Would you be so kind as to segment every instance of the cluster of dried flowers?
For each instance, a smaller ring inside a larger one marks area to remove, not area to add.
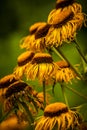
[[[1,99],[3,106],[3,112],[7,114],[8,112],[10,116],[11,117],[15,115],[20,125],[21,123],[24,128],[27,124],[31,126],[33,128],[31,129],[40,130],[59,130],[80,129],[80,125],[83,121],[82,118],[78,112],[76,111],[71,110],[68,105],[66,100],[65,98],[66,103],[59,102],[53,103],[51,104],[48,100],[50,95],[46,94],[46,90],[45,86],[50,84],[53,88],[54,89],[55,84],[58,83],[63,87],[63,83],[67,83],[74,79],[80,79],[82,78],[77,69],[74,65],[74,67],[68,62],[67,58],[64,57],[59,49],[64,42],[69,43],[73,42],[72,41],[76,43],[75,41],[77,30],[79,30],[84,22],[85,21],[84,14],[82,11],[82,6],[79,4],[74,0],[57,0],[55,9],[52,10],[48,16],[47,22],[38,22],[32,25],[29,29],[29,35],[23,38],[22,42],[20,46],[21,48],[25,48],[27,50],[18,56],[17,63],[18,64],[15,68],[12,74],[10,74],[0,79]],[[42,84],[43,86],[43,92],[38,92],[30,85],[24,81],[23,80],[24,76],[25,76],[27,80],[31,80],[35,81],[37,78],[41,86]],[[60,61],[54,61],[54,59],[53,59],[50,51],[54,51],[57,55],[58,54],[60,53],[59,57],[61,54],[62,60]],[[45,112],[44,113],[44,114],[39,121],[34,120],[34,118],[38,113],[40,109]],[[1,123],[3,119],[3,117],[0,121]],[[80,51],[81,56],[83,56],[81,52]]]

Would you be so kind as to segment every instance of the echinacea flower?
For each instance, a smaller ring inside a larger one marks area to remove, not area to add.
[[[73,130],[75,129],[73,128],[77,128],[80,124],[81,119],[80,115],[76,112],[69,109],[65,104],[60,102],[56,102],[56,103],[51,104],[47,106],[46,107],[44,111],[44,116],[41,117],[41,118],[36,124],[35,130],[52,130],[56,128],[56,130],[67,130],[71,128]]]
[[[57,47],[61,45],[62,45],[63,42],[65,42],[69,43],[74,40],[74,39],[76,35],[78,29],[79,30],[81,28],[84,21],[84,16],[82,12],[82,8],[81,5],[75,2],[73,2],[66,6],[62,7],[62,3],[64,5],[62,1],[61,3],[61,7],[60,5],[57,9],[53,9],[50,13],[48,17],[48,24],[52,25],[51,26],[46,36],[46,45],[49,46],[53,46]],[[65,0],[66,4],[68,2]]]
[[[24,39],[22,45],[21,43],[21,48],[25,48],[29,50],[38,51],[43,51],[44,50],[46,46],[45,45],[45,38],[44,38],[47,33],[50,26],[48,26],[50,25],[44,22],[37,22],[39,23],[35,23],[35,24],[31,26],[29,30],[30,30],[30,35],[26,36]]]
[[[52,58],[50,54],[46,53],[36,53],[33,58],[30,64],[29,63],[29,68],[27,65],[26,71],[26,75],[27,79],[36,80],[34,79],[38,78],[40,82],[45,81],[49,82],[50,81],[51,82],[52,81],[52,77],[55,72],[57,66],[58,69],[58,66],[54,63]]]
[[[57,82],[67,82],[65,83],[70,82],[71,82],[71,80],[76,78],[79,79],[79,77],[77,75],[67,62],[62,60],[63,61],[59,61],[55,63],[58,65],[60,69],[57,70],[55,74],[56,83]]]
[[[27,51],[25,52],[20,55],[19,55],[17,60],[18,64],[16,68],[15,66],[14,73],[14,75],[19,78],[21,78],[23,75],[26,69],[27,64],[29,64],[29,63],[32,59],[34,55],[34,52],[32,51]]]

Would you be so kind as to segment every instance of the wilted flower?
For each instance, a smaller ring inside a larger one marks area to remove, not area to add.
[[[11,74],[7,75],[0,79],[0,88],[6,88],[11,84],[17,81],[18,80],[16,76],[14,74]]]
[[[3,96],[10,84],[11,84],[17,81],[18,79],[14,74],[10,74],[8,75],[7,75],[0,79],[0,99],[2,103],[4,99],[4,97]]]
[[[76,35],[77,30],[80,29],[84,21],[84,16],[82,12],[82,8],[81,5],[75,2],[72,2],[68,5],[62,8],[62,6],[61,8],[62,4],[64,5],[62,1],[61,3],[60,1],[61,5],[61,6],[57,8],[59,9],[53,9],[50,13],[48,17],[48,24],[51,24],[51,26],[49,30],[47,35],[46,36],[46,45],[49,46],[54,46],[58,47],[58,46],[62,45],[63,42],[69,42],[73,41]],[[67,4],[67,1],[64,2],[64,3],[66,2]]]
[[[68,130],[69,128],[73,129],[79,126],[81,121],[81,119],[80,115],[76,112],[69,109],[64,103],[58,102],[56,103],[54,103],[47,106],[46,107],[44,111],[44,116],[42,116],[42,117],[36,124],[35,130],[52,130],[56,128],[56,130]]]
[[[36,53],[31,62],[28,68],[28,65],[26,69],[26,73],[27,79],[35,80],[33,79],[38,78],[40,82],[45,81],[49,82],[50,80],[50,84],[51,83],[54,72],[55,74],[56,66],[58,69],[58,66],[54,63],[52,58],[50,54],[46,53]]]
[[[43,51],[44,50],[46,46],[45,45],[45,38],[44,38],[47,33],[50,26],[51,25],[46,24],[48,23],[43,22],[39,22],[37,23],[36,23],[30,27],[30,35],[26,36],[24,39],[22,45],[21,43],[21,48],[25,48],[29,50],[29,49],[35,51]]]
[[[18,64],[18,66],[14,69],[14,73],[16,77],[21,78],[23,75],[26,69],[26,67],[32,59],[34,55],[34,52],[32,51],[27,51],[25,52],[20,55],[19,56],[17,60]]]
[[[55,76],[56,82],[71,82],[72,79],[78,78],[79,80],[79,78],[72,68],[70,66],[66,61],[59,61],[55,63],[61,68],[57,70]]]

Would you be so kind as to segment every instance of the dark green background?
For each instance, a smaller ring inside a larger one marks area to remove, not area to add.
[[[28,35],[28,31],[30,26],[36,22],[43,21],[47,21],[47,17],[49,13],[55,6],[55,0],[0,0],[0,78],[1,78],[6,75],[12,73],[14,68],[17,64],[17,58],[18,56],[22,51],[19,46],[19,45],[21,38],[27,35]],[[67,45],[67,44],[63,46],[62,49],[64,53],[68,58],[72,64],[77,64],[81,63],[81,60],[79,55],[73,44]],[[83,26],[79,32],[78,31],[77,36],[78,42],[81,48],[85,55],[87,55],[87,28],[86,28]],[[83,103],[86,103],[87,101],[80,98],[71,92],[67,90],[66,89],[66,93],[69,98],[69,104],[72,106],[79,105]],[[73,83],[73,87],[84,94],[87,95],[87,81],[83,82],[84,81],[80,81],[76,83]],[[87,13],[87,0],[78,0],[78,2],[82,4],[84,14],[85,13]],[[59,93],[55,92],[55,101],[61,101],[62,99],[61,92],[59,91],[62,91],[58,89]],[[54,55],[54,59],[57,59],[56,55],[55,57]],[[58,88],[57,86],[56,89]],[[60,98],[61,96],[61,100]],[[85,70],[86,72],[86,69]]]

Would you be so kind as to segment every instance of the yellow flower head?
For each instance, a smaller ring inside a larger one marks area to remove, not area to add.
[[[50,54],[44,53],[36,53],[33,58],[29,66],[29,68],[27,65],[26,72],[27,78],[33,80],[36,78],[38,78],[40,81],[41,82],[45,80],[45,81],[49,81],[49,79],[51,83],[52,77],[56,69],[57,65],[54,63],[52,58]]]
[[[34,52],[32,51],[27,51],[25,52],[20,55],[19,56],[17,60],[18,64],[18,66],[14,69],[14,73],[17,77],[21,78],[23,75],[26,69],[27,64],[29,64],[29,63],[32,59],[34,55]]]
[[[58,47],[59,46],[64,42],[68,42],[72,41],[75,38],[76,32],[79,28],[80,29],[84,21],[84,16],[82,12],[82,8],[81,5],[75,2],[72,2],[72,4],[68,4],[70,5],[66,6],[63,8],[62,7],[57,9],[53,9],[50,13],[48,17],[48,24],[52,25],[51,26],[49,30],[47,35],[46,36],[46,45],[49,46],[54,46]]]
[[[69,82],[72,80],[70,79],[79,78],[77,76],[70,66],[66,61],[59,61],[55,63],[61,68],[57,70],[55,76],[56,82]]]
[[[73,129],[79,126],[80,121],[80,117],[81,118],[79,114],[73,111],[72,111],[69,109],[68,108],[64,103],[58,102],[56,103],[54,103],[47,106],[44,111],[44,115],[36,124],[35,130],[54,130],[52,129],[56,128],[56,130],[68,130],[69,128]]]
[[[24,38],[24,40],[21,46],[21,48],[24,48],[36,51],[43,51],[44,50],[46,46],[45,45],[45,38],[44,38],[47,33],[50,26],[51,25],[46,24],[48,23],[43,22],[40,22],[36,23],[30,27],[30,34],[32,34]]]
[[[9,85],[17,81],[18,80],[16,76],[14,74],[10,74],[8,75],[7,75],[0,79],[0,88],[5,88],[9,87]]]

